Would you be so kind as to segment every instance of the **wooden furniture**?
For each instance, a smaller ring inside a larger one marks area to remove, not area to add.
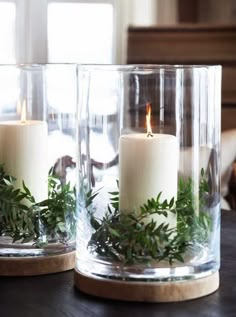
[[[127,64],[144,64],[148,63],[159,64],[204,64],[208,65],[219,64],[223,66],[222,79],[222,130],[236,128],[236,25],[212,25],[190,24],[180,24],[175,26],[163,27],[130,27],[128,30],[128,41]]]
[[[73,271],[63,273],[32,277],[0,277],[0,315],[4,317],[32,317],[46,317],[50,316],[63,317],[67,316],[74,317],[107,317],[136,316],[165,317],[163,316],[187,317],[191,316],[198,317],[210,316],[219,317],[228,317],[236,315],[236,286],[235,288],[236,274],[235,270],[236,262],[236,239],[235,235],[236,221],[236,213],[231,211],[223,211],[222,216],[222,228],[221,245],[222,247],[220,279],[221,277],[220,289],[211,295],[198,299],[190,301],[177,303],[155,304],[139,303],[116,301],[101,299],[85,295],[74,288]]]

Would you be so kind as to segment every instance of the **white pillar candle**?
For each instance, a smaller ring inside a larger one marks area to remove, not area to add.
[[[119,142],[119,181],[120,199],[119,203],[120,211],[129,213],[146,203],[148,199],[155,198],[162,191],[160,201],[168,200],[168,203],[173,197],[176,198],[177,194],[178,155],[178,146],[177,139],[174,135],[160,134],[153,134],[149,136],[146,134],[127,134],[121,136]],[[168,217],[156,215],[149,217],[159,224],[163,222],[168,223],[172,227],[176,227],[176,217],[174,213],[169,213]]]
[[[48,196],[48,185],[47,180],[48,176],[47,151],[47,124],[43,121],[12,121],[0,122],[0,163],[4,163],[4,169],[6,173],[18,179],[14,184],[15,188],[19,188],[22,189],[22,180],[25,184],[29,189],[37,202],[46,199]]]

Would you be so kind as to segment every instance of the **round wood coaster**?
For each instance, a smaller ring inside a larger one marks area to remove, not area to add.
[[[0,276],[30,276],[48,274],[61,272],[73,269],[75,265],[75,250],[67,253],[56,255],[39,256],[29,257],[0,257]]]
[[[125,281],[121,281],[109,279],[98,278],[87,276],[76,270],[75,271],[75,286],[81,291],[94,296],[102,297],[112,299],[128,301],[153,302],[175,302],[189,300],[205,296],[212,293],[218,289],[219,285],[219,271],[209,276],[197,279],[184,281],[164,282],[147,282]]]

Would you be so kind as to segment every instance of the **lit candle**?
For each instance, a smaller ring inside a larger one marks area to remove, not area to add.
[[[177,196],[178,155],[178,146],[177,139],[174,135],[160,134],[153,134],[151,130],[150,119],[151,110],[149,106],[147,118],[147,134],[128,134],[120,136],[119,145],[119,183],[120,199],[119,204],[121,212],[129,213],[143,205],[151,198],[155,199],[160,192],[162,193],[160,199],[162,202],[166,199],[169,201]],[[168,223],[172,227],[176,227],[176,217],[174,213],[169,213],[168,217],[156,215],[150,216],[147,220],[153,219],[158,225],[163,222]]]
[[[47,125],[45,121],[26,120],[26,106],[24,101],[22,108],[21,119],[20,121],[10,121],[0,122],[0,163],[4,163],[4,169],[7,174],[13,176],[17,179],[14,183],[14,187],[22,189],[22,180],[25,184],[29,189],[37,202],[46,199],[48,195],[48,186],[47,179],[48,175],[47,152]]]

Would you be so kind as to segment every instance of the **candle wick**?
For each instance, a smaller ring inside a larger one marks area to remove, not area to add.
[[[153,136],[152,132],[148,132],[147,135],[147,137],[153,137]]]

